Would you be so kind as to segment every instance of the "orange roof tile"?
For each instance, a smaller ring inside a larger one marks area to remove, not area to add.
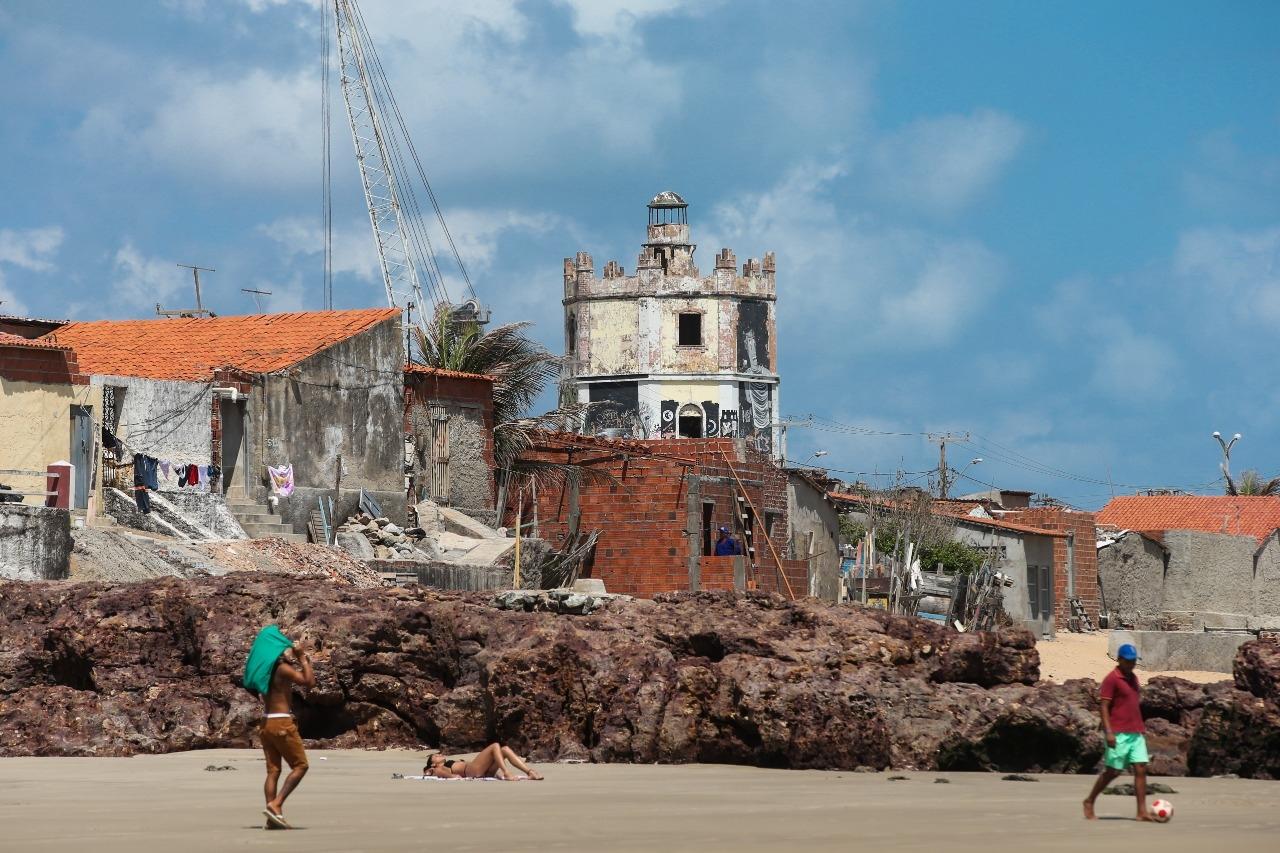
[[[0,347],[8,347],[68,351],[71,349],[53,342],[40,339],[29,339],[21,336],[8,333],[0,332]]]
[[[82,372],[93,375],[114,375],[173,380],[209,380],[216,370],[229,367],[252,373],[268,373],[287,368],[320,351],[400,315],[398,308],[302,312],[239,316],[110,321],[72,322],[39,339],[72,347],[76,353]]]
[[[494,380],[492,376],[434,367],[410,362],[405,367],[405,373],[414,375],[435,376],[446,378],[480,380],[492,383]]]
[[[1134,495],[1113,498],[1098,514],[1097,523],[1135,531],[1160,533],[1170,530],[1190,530],[1237,535],[1251,535],[1261,541],[1280,527],[1280,497],[1169,495],[1152,496]]]

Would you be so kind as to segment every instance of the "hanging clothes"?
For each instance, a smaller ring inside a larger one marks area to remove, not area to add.
[[[186,478],[188,486],[193,487],[199,483],[199,479],[198,466],[194,464],[189,464],[186,468]]]
[[[144,514],[149,514],[151,509],[148,489],[143,485],[135,485],[134,490],[135,503],[139,511]]]
[[[272,492],[284,496],[290,495],[294,488],[294,478],[292,464],[278,467],[267,466],[272,485]]]
[[[187,486],[187,474],[188,470],[187,466],[178,464],[174,467],[177,474],[178,480],[178,486],[182,488]]]
[[[145,456],[145,484],[149,490],[159,490],[158,473],[158,459],[151,456]]]
[[[159,460],[159,468],[162,475],[165,480],[169,479],[171,471],[171,463],[167,460]]]

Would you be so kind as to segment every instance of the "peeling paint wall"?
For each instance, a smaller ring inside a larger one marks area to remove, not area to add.
[[[292,496],[280,498],[279,513],[301,533],[319,496],[333,496],[338,477],[338,456],[342,459],[341,498],[336,504],[336,517],[345,518],[355,510],[361,487],[373,494],[389,518],[402,522],[405,516],[404,455],[404,341],[398,320],[389,320],[306,359],[291,369],[262,377],[246,409],[247,470],[245,480],[251,498],[262,503],[270,494],[266,465],[292,464],[296,489]]]

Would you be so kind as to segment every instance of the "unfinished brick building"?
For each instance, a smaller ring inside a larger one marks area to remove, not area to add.
[[[745,261],[739,272],[734,253],[726,248],[716,255],[714,273],[703,277],[695,264],[685,200],[668,190],[650,200],[648,229],[635,274],[628,276],[616,261],[609,261],[597,278],[591,255],[585,251],[564,260],[564,298],[567,386],[577,401],[603,404],[592,412],[586,431],[638,438],[745,437],[757,450],[780,458],[777,420],[779,378],[777,372],[775,265],[773,253]]]
[[[801,598],[810,588],[810,561],[787,559],[787,475],[769,457],[740,440],[722,439],[622,440],[557,433],[543,435],[526,458],[584,466],[607,475],[612,481],[568,483],[558,489],[527,490],[508,497],[506,519],[511,524],[519,503],[524,522],[536,521],[537,535],[558,548],[578,533],[600,532],[593,562],[583,575],[602,579],[610,592],[648,597],[663,591],[758,588]],[[741,558],[712,556],[717,529],[726,526],[745,547]]]

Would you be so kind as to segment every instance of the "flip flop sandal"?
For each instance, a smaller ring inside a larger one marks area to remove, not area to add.
[[[277,814],[265,808],[262,813],[267,817],[269,827],[283,829],[291,829],[290,825],[285,819],[283,814]]]

